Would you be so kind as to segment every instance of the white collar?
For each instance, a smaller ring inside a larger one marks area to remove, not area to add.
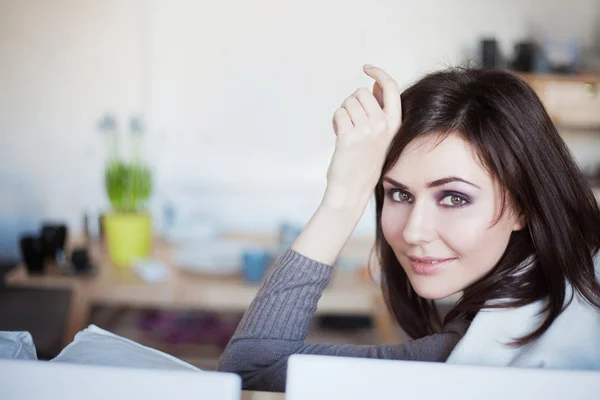
[[[509,345],[513,340],[522,337],[536,329],[542,319],[539,314],[544,304],[541,300],[523,307],[511,309],[482,309],[475,317],[465,335],[459,342],[447,360],[448,363],[459,364],[501,366],[544,367],[566,369],[600,369],[600,310],[587,303],[577,292],[571,303],[540,338],[524,346],[516,347]],[[572,288],[568,284],[567,299],[571,298]]]

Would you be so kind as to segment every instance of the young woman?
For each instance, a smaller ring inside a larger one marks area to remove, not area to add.
[[[286,361],[291,354],[313,354],[410,360],[564,368],[600,368],[600,286],[594,271],[593,257],[600,248],[600,212],[592,192],[537,96],[526,83],[509,73],[495,70],[451,69],[426,76],[400,95],[396,82],[381,69],[365,65],[365,72],[376,81],[372,92],[362,87],[345,100],[334,116],[336,147],[327,175],[327,187],[320,206],[291,248],[279,258],[222,356],[219,369],[241,374],[246,389],[283,391],[285,383]],[[330,279],[333,264],[364,211],[373,190],[376,198],[376,248],[382,270],[382,287],[388,306],[402,328],[415,339],[399,345],[365,346],[343,345],[308,345],[303,342],[318,300]],[[462,297],[442,322],[432,301],[460,292]]]

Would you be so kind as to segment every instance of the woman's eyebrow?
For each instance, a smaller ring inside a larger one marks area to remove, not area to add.
[[[481,188],[473,183],[461,178],[453,176],[443,178],[430,182],[426,186],[429,188],[437,187],[453,182],[462,182],[470,185],[479,189]],[[384,177],[383,180],[388,182],[400,189],[405,190],[410,189],[405,185],[396,181],[393,179],[388,177]]]

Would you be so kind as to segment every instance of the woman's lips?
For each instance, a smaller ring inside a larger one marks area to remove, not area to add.
[[[413,257],[409,257],[410,263],[413,270],[416,274],[425,275],[433,275],[437,273],[440,269],[452,263],[456,258],[445,258],[443,259],[439,258],[427,257],[421,258]]]

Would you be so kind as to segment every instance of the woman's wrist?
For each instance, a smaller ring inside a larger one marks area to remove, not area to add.
[[[311,259],[325,264],[332,265],[335,261],[352,233],[365,210],[368,198],[363,203],[359,202],[349,202],[331,201],[334,199],[325,196],[321,204],[292,246],[293,250]]]
[[[344,213],[350,216],[357,214],[359,219],[364,212],[365,207],[373,193],[375,184],[373,187],[369,186],[369,190],[363,190],[359,192],[346,190],[332,189],[327,189],[321,203],[320,207],[328,210],[331,212]]]

